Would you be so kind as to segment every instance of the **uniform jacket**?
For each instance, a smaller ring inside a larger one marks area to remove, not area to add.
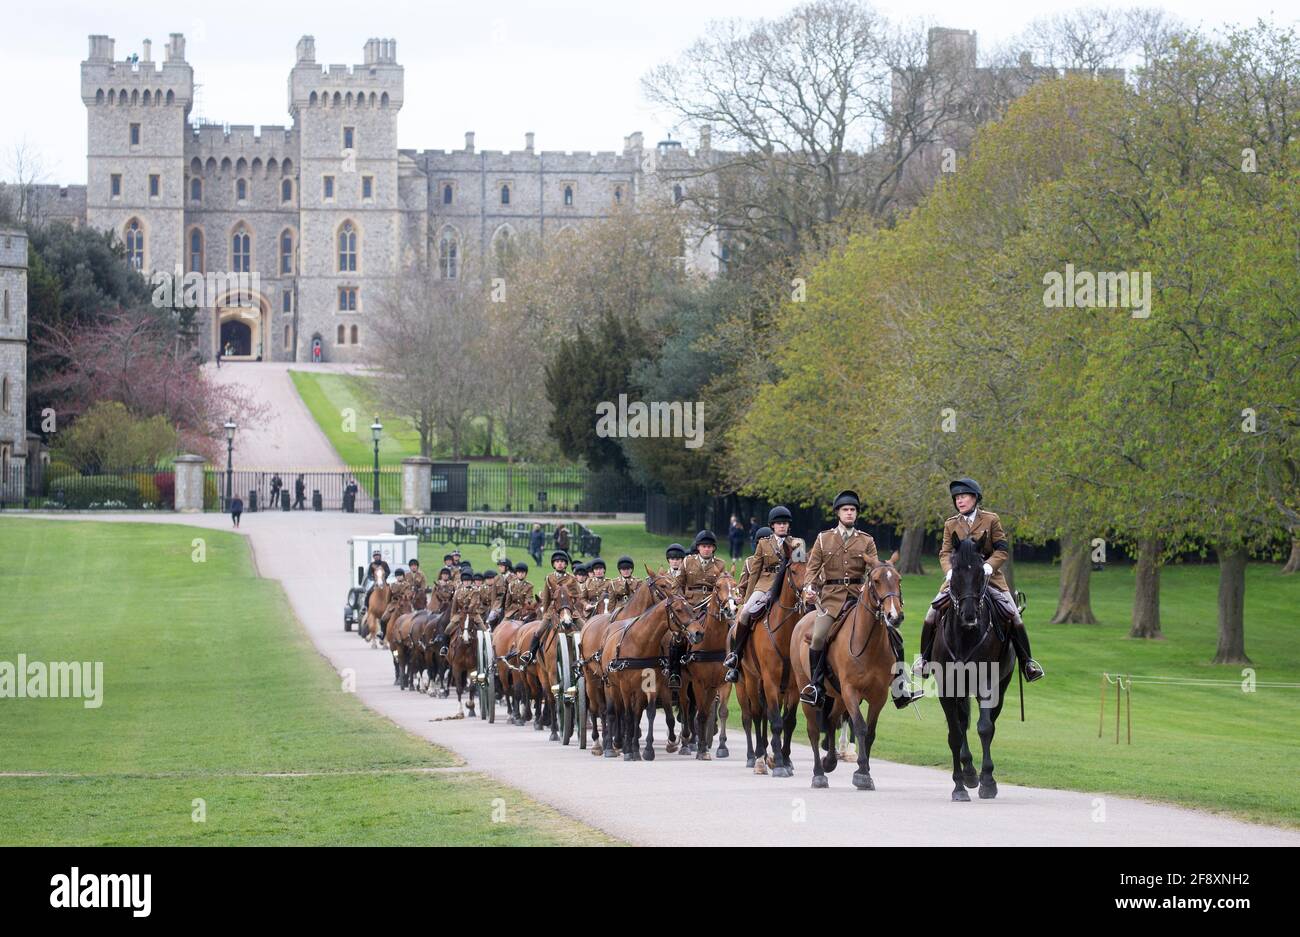
[[[738,585],[738,592],[742,598],[747,595],[747,588],[752,575],[752,570],[757,567],[756,556],[752,555],[744,560],[741,576]]]
[[[612,610],[625,604],[641,584],[642,580],[634,576],[628,577],[619,576],[609,581],[607,588],[610,609]]]
[[[682,566],[682,574],[677,581],[677,588],[692,602],[702,601],[713,589],[719,576],[725,572],[726,566],[715,556],[706,562],[699,554],[693,554],[686,557]]]
[[[825,614],[838,615],[850,597],[860,595],[866,577],[870,569],[880,565],[876,544],[870,535],[854,528],[846,540],[841,536],[838,526],[818,535],[810,552],[808,566],[808,581],[818,596],[820,607]]]
[[[426,591],[428,584],[424,574],[418,570],[407,574],[406,579],[409,584],[410,594],[414,609],[423,609],[426,605],[427,598]]]
[[[747,600],[754,593],[765,593],[771,590],[775,584],[777,570],[782,557],[782,548],[785,552],[785,556],[789,556],[798,550],[807,548],[804,541],[800,538],[789,535],[784,539],[783,546],[779,546],[775,534],[759,540],[752,558],[753,566],[747,591],[743,597]]]
[[[522,612],[522,607],[533,597],[533,589],[531,584],[528,580],[512,579],[508,585],[506,607],[504,618],[509,619],[517,618]]]
[[[566,571],[565,573],[552,572],[546,578],[540,598],[544,611],[542,619],[552,624],[560,620],[561,594],[567,593],[572,616],[577,622],[585,618],[585,612],[576,577]]]
[[[939,556],[940,564],[946,576],[951,567],[952,536],[955,532],[960,539],[973,536],[985,560],[995,571],[988,581],[989,585],[1005,592],[1010,590],[1001,568],[1009,557],[1009,543],[997,514],[977,508],[974,526],[968,524],[964,515],[956,514],[948,518],[945,523]],[[946,591],[950,584],[946,580],[940,591]]]

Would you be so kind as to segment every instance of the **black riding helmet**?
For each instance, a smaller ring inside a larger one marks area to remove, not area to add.
[[[567,551],[556,549],[550,555],[550,563],[553,565],[557,559],[563,559],[567,565],[570,561],[570,557]]]
[[[496,571],[491,569],[487,569],[482,575],[485,580],[490,579],[495,579],[498,575]]]
[[[528,565],[522,562],[516,562],[513,568],[515,572],[527,573],[529,569]]]
[[[477,582],[481,582],[484,581],[484,573],[478,572],[473,574],[472,579]]]
[[[444,567],[439,570],[438,574],[438,578],[441,579],[445,578],[450,580],[451,576],[451,572],[450,568]]]
[[[589,571],[593,571],[598,568],[604,570],[607,568],[605,563],[602,558],[597,557],[588,564]]]
[[[970,478],[960,478],[949,483],[950,495],[956,507],[955,497],[960,494],[973,494],[976,498],[977,507],[982,500],[982,490],[978,483]]]
[[[792,515],[788,508],[784,506],[776,506],[769,511],[768,518],[768,525],[770,526],[777,521],[784,520],[788,522],[792,522]]]
[[[765,537],[772,536],[773,532],[771,528],[767,526],[759,527],[755,534],[755,541],[760,540]]]
[[[837,495],[833,504],[833,510],[836,511],[843,506],[851,506],[860,510],[860,501],[857,493],[851,490],[844,490]]]
[[[698,547],[701,543],[707,543],[716,546],[717,541],[715,536],[711,530],[705,529],[698,532],[694,540],[694,546]]]
[[[676,558],[681,559],[685,557],[686,553],[685,549],[679,543],[674,543],[669,545],[665,552],[665,557],[668,559]]]
[[[587,565],[580,563],[574,566],[573,572],[575,576],[583,576],[587,575],[589,571]]]
[[[635,569],[635,564],[632,558],[627,555],[622,555],[617,562],[617,568],[621,571],[625,568],[630,569]]]
[[[512,565],[510,559],[507,557],[503,557],[502,559],[498,560],[496,565],[499,567],[502,566],[506,567],[506,571],[510,569]]]

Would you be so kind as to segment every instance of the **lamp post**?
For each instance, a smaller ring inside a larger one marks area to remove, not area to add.
[[[379,443],[383,427],[376,415],[375,421],[371,426],[372,436],[374,444],[374,480],[372,513],[377,514],[381,513],[380,506]]]
[[[227,442],[227,473],[225,497],[225,505],[228,510],[232,496],[233,447],[233,437],[237,427],[233,419],[228,419],[224,425]]]

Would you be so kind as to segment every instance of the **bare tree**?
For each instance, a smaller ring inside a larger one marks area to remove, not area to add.
[[[13,144],[10,154],[7,169],[8,182],[0,184],[0,218],[12,223],[22,224],[40,221],[37,217],[39,207],[34,194],[35,188],[46,176],[43,162],[38,151],[27,140]]]
[[[382,371],[377,390],[384,407],[409,419],[420,435],[421,455],[431,457],[437,432],[444,431],[450,443],[453,459],[461,459],[471,419],[483,410],[484,396],[482,343],[486,294],[482,281],[476,275],[443,280],[422,264],[393,279],[381,297],[374,328],[379,358],[374,362]]]

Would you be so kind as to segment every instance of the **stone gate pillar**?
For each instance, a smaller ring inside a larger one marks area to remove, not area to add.
[[[202,456],[191,454],[182,454],[173,460],[175,468],[174,507],[175,512],[203,512],[204,503],[204,472],[205,460]]]
[[[432,460],[424,457],[411,457],[402,460],[402,512],[406,514],[421,515],[429,513],[431,504],[431,474]]]

